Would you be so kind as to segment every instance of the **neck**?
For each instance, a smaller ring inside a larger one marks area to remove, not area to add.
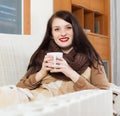
[[[74,48],[72,47],[68,48],[63,48],[62,51],[67,54]]]

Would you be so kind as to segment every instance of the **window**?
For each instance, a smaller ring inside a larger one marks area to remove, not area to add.
[[[13,34],[28,34],[32,33],[30,32],[31,28],[30,11],[30,1],[32,0],[0,0],[0,33]]]
[[[22,0],[0,0],[0,33],[15,34],[22,34]]]

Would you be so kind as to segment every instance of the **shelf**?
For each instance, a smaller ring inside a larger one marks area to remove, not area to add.
[[[91,31],[89,32],[101,34],[109,36],[110,32],[109,26],[110,24],[109,25],[110,11],[109,6],[110,2],[109,0],[103,1],[105,0],[72,0],[71,2],[72,6],[71,7],[71,11],[77,18],[79,22],[83,29],[88,29]]]
[[[72,12],[78,20],[83,29],[88,29],[91,31],[89,32],[96,33],[106,35],[106,33],[104,33],[104,28],[105,30],[104,25],[104,14],[103,14],[100,12],[94,12],[93,10],[89,10],[85,8],[81,7],[78,7],[78,5],[75,9],[75,6],[72,6]]]
[[[90,0],[71,0],[72,4],[72,5],[77,6],[79,6],[80,8],[80,6],[85,8],[89,8],[90,6]]]
[[[104,10],[105,4],[106,1],[104,0],[88,0],[86,1],[90,1],[90,7],[93,11],[98,12],[104,13],[104,12],[105,8]],[[80,1],[81,1],[82,0],[80,0]]]

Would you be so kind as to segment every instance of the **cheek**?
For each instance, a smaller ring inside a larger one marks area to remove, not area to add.
[[[53,39],[57,39],[59,35],[55,33],[53,33],[52,37],[53,35]]]
[[[73,31],[71,31],[70,35],[73,39]]]

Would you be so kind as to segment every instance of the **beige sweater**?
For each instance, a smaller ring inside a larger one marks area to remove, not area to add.
[[[109,87],[109,83],[106,77],[105,71],[103,67],[103,65],[102,67],[100,64],[99,69],[91,68],[88,67],[85,72],[81,75],[80,76],[80,77],[77,82],[74,83],[72,80],[67,81],[67,80],[65,81],[56,79],[56,78],[51,76],[51,75],[46,76],[44,79],[39,82],[36,82],[35,78],[36,74],[33,74],[28,77],[30,78],[26,78],[26,76],[25,76],[17,83],[17,87],[26,88],[27,88],[33,91],[37,91],[38,93],[42,91],[43,90],[48,91],[51,95],[49,96],[54,96],[63,94],[76,91],[88,89],[108,89]]]

